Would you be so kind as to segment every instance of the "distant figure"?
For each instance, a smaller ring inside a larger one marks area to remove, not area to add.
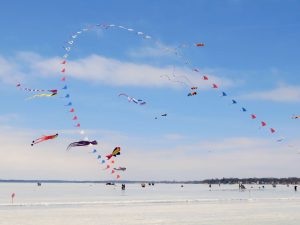
[[[295,191],[297,191],[297,185],[295,185],[294,188]]]
[[[209,188],[211,188],[211,184],[209,184]]]
[[[185,185],[181,185],[181,188],[185,187],[183,186]]]
[[[125,184],[122,184],[122,185],[121,189],[124,190],[125,190],[126,186],[125,188]]]
[[[145,188],[145,183],[142,183],[141,186],[143,188]]]
[[[115,183],[111,182],[107,182],[106,185],[115,185]]]
[[[271,185],[274,187],[272,188],[276,188],[276,184]]]
[[[153,181],[152,184],[153,187],[155,185]]]
[[[240,185],[239,183],[239,189],[244,190],[247,188],[241,183]]]
[[[13,193],[12,192],[11,197],[12,205],[14,203],[15,193]]]
[[[41,186],[41,183],[39,182],[38,181],[37,186]]]

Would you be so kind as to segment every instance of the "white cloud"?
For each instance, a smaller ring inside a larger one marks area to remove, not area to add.
[[[21,80],[24,75],[20,70],[19,65],[11,60],[7,59],[2,56],[0,56],[0,82],[11,84],[14,84]]]
[[[300,100],[300,86],[287,85],[281,84],[280,86],[272,90],[257,92],[252,93],[242,96],[242,98],[252,99],[259,100],[268,100],[276,102],[299,102]]]
[[[172,78],[174,69],[173,65],[168,65],[160,67],[144,64],[137,64],[118,60],[97,55],[91,55],[86,57],[68,62],[66,66],[66,76],[82,80],[91,81],[95,83],[99,83],[114,86],[136,86],[159,87],[182,87],[182,84],[174,82],[170,82],[167,78],[161,77],[161,75],[167,75]],[[30,70],[30,74],[48,77],[49,76],[57,76],[62,67],[60,57],[44,58],[35,53],[29,52],[22,52],[17,55],[18,60],[22,61],[27,63]],[[175,72],[178,79],[186,82],[185,75],[193,82],[193,84],[201,86],[201,89],[210,89],[212,82],[218,83],[221,87],[234,85],[234,81],[219,77],[213,74],[213,70],[208,69],[204,70],[211,80],[205,82],[202,78],[203,73],[194,73],[186,68],[176,67]]]
[[[20,119],[19,115],[15,113],[10,113],[12,114],[8,114],[0,115],[0,124],[4,124],[9,123],[12,121],[16,121],[16,120]]]

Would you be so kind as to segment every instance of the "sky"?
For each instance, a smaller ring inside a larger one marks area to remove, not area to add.
[[[116,166],[125,166],[128,170],[120,178],[128,180],[199,180],[209,178],[236,177],[286,177],[299,176],[300,164],[299,120],[292,119],[292,115],[300,115],[300,73],[299,54],[300,26],[300,1],[252,0],[144,1],[90,1],[55,1],[41,2],[29,0],[25,2],[15,1],[2,2],[0,10],[0,26],[2,30],[0,38],[0,142],[0,179],[52,179],[101,180],[114,179],[95,158],[90,147],[76,148],[66,152],[69,143],[87,138],[98,141],[97,152],[103,156],[109,153],[117,146],[121,147],[121,155],[116,158]],[[40,89],[58,89],[60,93],[56,97],[27,99],[34,94],[15,88],[19,82],[25,87]],[[120,28],[90,29],[79,36],[72,45],[68,44],[75,32],[97,24],[112,24],[134,29],[134,32]],[[68,45],[72,48],[66,64],[66,82],[61,81],[62,58]],[[39,136],[59,133],[59,138],[32,146],[31,142]],[[82,127],[78,130],[66,105],[71,100]],[[141,106],[129,101],[119,93],[126,93],[132,97],[146,101],[145,105]],[[187,97],[191,86],[197,86],[197,96]],[[135,32],[142,32],[152,37],[148,39]],[[195,43],[205,43],[204,47],[196,47]],[[260,121],[266,121],[267,127],[261,127]],[[219,89],[212,89],[212,83],[218,84]],[[203,75],[208,75],[209,81],[202,80]],[[250,114],[255,114],[258,119],[252,120]],[[227,97],[221,97],[222,91],[227,93]],[[70,93],[70,100],[62,97]],[[277,131],[273,135],[269,128],[273,128]],[[69,89],[61,90],[65,83]],[[238,104],[232,104],[232,99],[236,100]],[[191,71],[196,67],[200,72]],[[248,109],[244,113],[242,107]]]

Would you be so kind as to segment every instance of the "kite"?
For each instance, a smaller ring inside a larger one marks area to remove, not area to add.
[[[44,89],[39,89],[25,88],[27,87],[23,88],[20,86],[23,86],[19,83],[15,86],[21,90],[31,92],[46,92],[57,93],[57,90],[55,89],[46,90]]]
[[[203,77],[203,80],[208,80],[208,78],[205,74]]]
[[[110,168],[110,165],[107,165],[106,168],[102,169],[105,170],[106,170]]]
[[[163,114],[161,114],[161,117],[167,117],[167,113]],[[155,117],[155,119],[158,119],[158,117]]]
[[[197,92],[191,92],[186,96],[192,96],[197,95]]]
[[[121,93],[120,92],[119,97],[122,96],[128,97],[127,98],[128,102],[133,102],[140,105],[145,105],[146,103],[146,102],[140,99],[138,99],[138,100],[134,98],[129,96],[125,93]]]
[[[282,138],[275,140],[278,142],[282,142],[284,140],[283,136]]]
[[[261,124],[262,128],[263,127],[267,125],[266,122],[262,121]]]
[[[119,168],[114,168],[114,170],[119,171],[126,171],[126,167],[117,167]]]
[[[108,161],[111,157],[115,156],[113,157],[116,157],[118,155],[122,154],[120,153],[121,149],[120,147],[114,147],[116,148],[112,151],[112,153],[106,156],[107,158]]]
[[[68,150],[73,147],[87,146],[92,145],[96,145],[98,144],[96,140],[92,141],[82,141],[74,142],[68,145],[70,146],[67,147],[67,151]]]
[[[64,106],[72,106],[72,102],[70,102],[66,105]]]
[[[300,115],[296,116],[293,116],[292,119],[300,119]]]
[[[92,154],[97,153],[97,150],[95,149],[90,153],[94,153]]]
[[[206,45],[203,43],[196,43],[195,46],[200,47],[202,47]]]
[[[41,142],[54,139],[58,137],[58,133],[54,135],[50,135],[46,136],[45,135],[39,138],[32,141],[31,146],[32,146]]]
[[[47,94],[42,93],[44,94],[37,94],[30,97],[25,100],[29,100],[37,97],[51,97],[57,95],[57,92],[53,93]]]

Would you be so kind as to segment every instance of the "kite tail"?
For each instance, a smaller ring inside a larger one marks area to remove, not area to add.
[[[106,154],[107,160],[110,160],[113,155],[111,154],[107,155]]]
[[[73,147],[73,144],[70,144],[67,148],[66,150],[68,151],[69,149]]]

